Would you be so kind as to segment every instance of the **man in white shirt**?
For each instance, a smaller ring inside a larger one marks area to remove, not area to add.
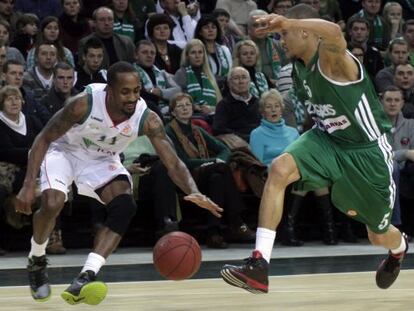
[[[184,48],[188,41],[194,38],[194,33],[197,23],[200,18],[200,11],[198,7],[198,4],[194,3],[187,7],[185,3],[178,0],[160,0],[161,7],[164,11],[163,13],[167,14],[175,22],[175,26],[172,30],[173,43],[177,45],[181,48]],[[189,10],[195,10],[196,8],[196,12],[189,12]],[[193,17],[190,14],[195,13]]]

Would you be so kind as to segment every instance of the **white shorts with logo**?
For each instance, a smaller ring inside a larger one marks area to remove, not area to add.
[[[79,194],[94,198],[103,203],[95,191],[109,182],[119,175],[126,175],[132,187],[132,179],[129,173],[122,164],[118,157],[105,157],[97,159],[80,159],[69,152],[54,147],[50,147],[42,163],[40,173],[41,191],[49,189],[53,189],[61,191],[68,197],[68,193],[73,182],[75,182]]]

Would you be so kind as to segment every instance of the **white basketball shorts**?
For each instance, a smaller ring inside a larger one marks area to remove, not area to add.
[[[50,147],[42,163],[40,173],[41,191],[49,189],[53,189],[61,191],[65,194],[67,199],[70,187],[75,181],[79,194],[94,198],[103,203],[95,191],[109,182],[119,175],[127,175],[132,187],[132,179],[129,173],[122,164],[118,157],[104,157],[97,159],[80,159],[67,151],[59,150],[58,148]]]

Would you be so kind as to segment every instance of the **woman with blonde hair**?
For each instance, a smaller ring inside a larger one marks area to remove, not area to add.
[[[192,39],[186,45],[182,53],[180,69],[175,74],[174,79],[184,92],[188,93],[193,99],[195,108],[195,112],[200,114],[205,117],[214,114],[216,104],[221,100],[222,96],[214,76],[211,71],[208,60],[206,48],[202,42],[197,39]]]
[[[390,39],[392,40],[398,37],[401,37],[403,32],[402,27],[404,23],[404,21],[402,17],[402,9],[401,5],[397,2],[387,2],[384,6],[382,15],[383,15],[384,20],[389,24],[390,30]]]
[[[260,71],[260,66],[259,62],[260,56],[260,52],[257,46],[254,41],[250,40],[244,40],[237,43],[234,49],[233,54],[233,67],[239,66],[244,67],[249,73],[251,80],[249,89],[249,93],[257,98],[259,98],[265,92],[269,90],[269,82],[266,77],[264,73]]]

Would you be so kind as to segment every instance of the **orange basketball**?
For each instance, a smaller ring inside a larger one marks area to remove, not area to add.
[[[197,241],[190,235],[184,232],[176,231],[165,235],[158,240],[153,250],[153,261],[156,268],[160,275],[170,280],[181,280],[191,278],[199,269],[201,262],[201,250]]]

